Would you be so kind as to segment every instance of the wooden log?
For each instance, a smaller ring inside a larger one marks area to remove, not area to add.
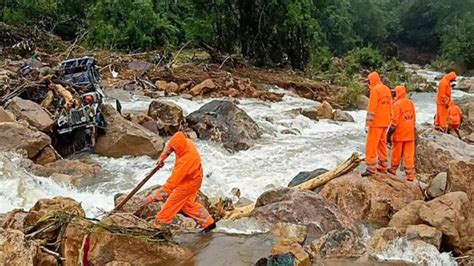
[[[348,173],[357,168],[360,163],[363,159],[362,155],[358,153],[353,153],[350,158],[340,164],[334,169],[323,174],[313,179],[307,181],[294,187],[300,189],[314,190],[316,188],[325,184],[333,179],[334,179]],[[251,213],[255,208],[255,204],[251,204],[243,207],[237,208],[226,214],[225,218],[230,220],[234,220],[246,217],[249,217]]]

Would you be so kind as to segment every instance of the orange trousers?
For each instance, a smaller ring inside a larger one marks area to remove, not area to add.
[[[179,187],[173,190],[162,207],[159,213],[157,213],[156,218],[159,221],[166,224],[170,224],[177,213],[181,211],[186,215],[194,219],[201,227],[205,228],[214,223],[214,220],[205,207],[200,204],[196,201],[197,191],[193,192],[186,190],[181,190]]]
[[[435,127],[439,129],[446,130],[447,119],[448,115],[448,107],[447,107],[444,105],[439,105],[438,103],[437,108],[437,112],[435,118]]]
[[[378,170],[379,171],[385,173],[387,172],[387,127],[368,127],[368,134],[366,142],[366,160],[367,171],[374,173]]]
[[[400,164],[403,154],[405,174],[408,180],[413,181],[415,178],[416,173],[415,172],[415,141],[393,141],[392,145],[391,158],[391,167],[389,171],[390,173],[395,174]]]

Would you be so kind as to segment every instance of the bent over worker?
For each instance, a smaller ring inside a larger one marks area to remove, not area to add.
[[[387,173],[387,144],[386,146],[387,131],[391,118],[392,99],[390,89],[382,83],[380,76],[377,72],[373,72],[368,75],[368,77],[370,92],[366,122],[366,127],[368,127],[368,134],[366,142],[366,171],[361,176],[368,176],[377,172]]]
[[[437,110],[435,118],[435,129],[445,132],[447,128],[446,124],[447,120],[448,110],[449,104],[451,100],[451,93],[452,89],[451,82],[456,80],[457,76],[455,72],[450,72],[443,77],[440,82],[437,94]]]
[[[408,181],[413,181],[415,178],[415,129],[416,119],[415,106],[413,102],[406,98],[406,88],[403,86],[398,86],[395,88],[396,98],[395,102],[393,106],[391,125],[388,133],[392,140],[391,163],[390,173],[395,175],[401,161],[403,154],[405,173]]]
[[[195,146],[191,140],[186,138],[185,134],[181,130],[172,136],[167,146],[161,155],[157,163],[159,166],[163,166],[164,162],[171,153],[175,153],[176,159],[173,171],[171,175],[162,187],[152,192],[148,197],[149,202],[165,201],[160,211],[156,216],[155,224],[158,228],[160,223],[170,224],[177,213],[181,211],[186,215],[192,218],[202,227],[204,232],[210,231],[216,227],[214,220],[204,206],[196,202],[196,197],[202,183],[203,173],[200,156]]]
[[[461,109],[456,105],[454,101],[450,101],[448,111],[447,118],[447,133],[450,134],[450,131],[455,131],[459,139],[462,139],[458,130],[463,121],[463,113]]]

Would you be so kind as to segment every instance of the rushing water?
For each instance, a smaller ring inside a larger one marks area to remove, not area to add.
[[[196,141],[202,157],[205,174],[202,190],[209,196],[230,196],[231,188],[240,188],[243,197],[254,200],[264,191],[270,188],[286,185],[298,172],[312,170],[316,168],[331,168],[347,158],[355,151],[363,152],[366,133],[364,132],[365,111],[353,111],[349,113],[355,118],[355,123],[338,122],[323,120],[317,122],[304,117],[293,110],[314,106],[315,102],[287,93],[281,102],[271,103],[248,99],[240,100],[238,105],[250,115],[264,131],[262,138],[249,150],[231,154],[216,144],[205,141]],[[48,178],[38,177],[26,171],[17,165],[21,157],[13,153],[0,153],[0,214],[15,208],[30,208],[38,199],[57,196],[69,196],[81,202],[88,216],[100,215],[101,210],[111,210],[113,206],[113,197],[115,193],[129,190],[142,179],[145,174],[153,167],[154,161],[147,157],[127,158],[109,158],[96,155],[82,154],[78,158],[102,165],[103,173],[92,183],[84,187],[78,188],[69,187],[55,182]],[[435,111],[435,93],[418,94],[410,95],[416,104],[418,123],[432,122]],[[128,95],[124,92],[110,92],[114,97],[122,99],[123,112],[140,113],[147,109],[151,99],[142,96]],[[192,101],[177,97],[167,98],[182,107],[187,115],[211,100]],[[163,183],[170,173],[174,158],[171,156],[166,163],[164,169],[159,171],[148,183],[149,185]],[[231,224],[223,226],[235,230],[253,230],[249,224]],[[461,97],[464,93],[456,91],[453,97]]]

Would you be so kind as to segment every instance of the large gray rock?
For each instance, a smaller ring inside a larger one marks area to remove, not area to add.
[[[98,138],[95,146],[95,150],[98,154],[111,157],[134,156],[140,156],[147,155],[153,158],[157,158],[161,152],[164,145],[163,141],[159,136],[144,128],[125,119],[110,105],[107,104],[102,106],[102,113],[107,124],[107,128],[106,133]]]
[[[34,157],[47,146],[51,144],[51,139],[45,134],[39,131],[33,130],[18,123],[10,122],[4,122],[0,124],[0,151],[21,150],[25,150],[29,159]]]
[[[232,151],[236,151],[245,150],[251,147],[256,139],[260,138],[261,131],[257,124],[245,112],[230,101],[214,100],[206,104],[196,111],[187,116],[186,119],[189,125],[197,134],[199,139],[210,140],[218,143],[222,143],[225,148]]]
[[[352,231],[348,229],[342,230],[335,230],[331,231],[318,240],[313,241],[310,246],[311,250],[315,253],[315,256],[319,259],[346,258],[355,258],[359,257],[363,255],[365,251],[365,246],[363,242],[357,234]]]
[[[298,224],[307,226],[308,232],[307,242],[318,238],[332,230],[350,229],[357,232],[359,231],[353,220],[341,213],[337,207],[323,198],[319,195],[313,192],[300,190],[291,188],[282,188],[265,192],[258,198],[255,208],[251,216],[259,220],[274,223],[280,222]]]
[[[2,107],[0,107],[0,122],[15,122],[16,120],[15,116],[11,112],[6,110]]]
[[[51,127],[54,122],[51,118],[49,114],[38,104],[34,102],[29,100],[25,100],[18,97],[16,97],[9,101],[6,106],[6,109],[12,112],[18,119],[22,119],[27,121],[31,126],[35,127],[41,131],[46,132],[50,131]]]
[[[338,109],[334,111],[332,115],[332,119],[335,121],[346,122],[354,122],[354,118],[347,112]]]
[[[419,134],[417,139],[416,168],[418,173],[448,172],[448,186],[451,191],[462,191],[466,192],[470,199],[471,205],[474,206],[474,146],[466,143],[453,136],[439,132],[433,129],[426,129]]]
[[[327,169],[319,168],[312,171],[304,171],[299,173],[289,182],[288,187],[293,187],[310,180],[319,176],[320,175],[325,173],[329,171]]]
[[[155,100],[150,103],[148,111],[148,116],[154,119],[157,123],[160,134],[165,135],[171,135],[175,133],[180,130],[183,126],[185,121],[183,112],[182,108],[172,102],[160,100]]]

